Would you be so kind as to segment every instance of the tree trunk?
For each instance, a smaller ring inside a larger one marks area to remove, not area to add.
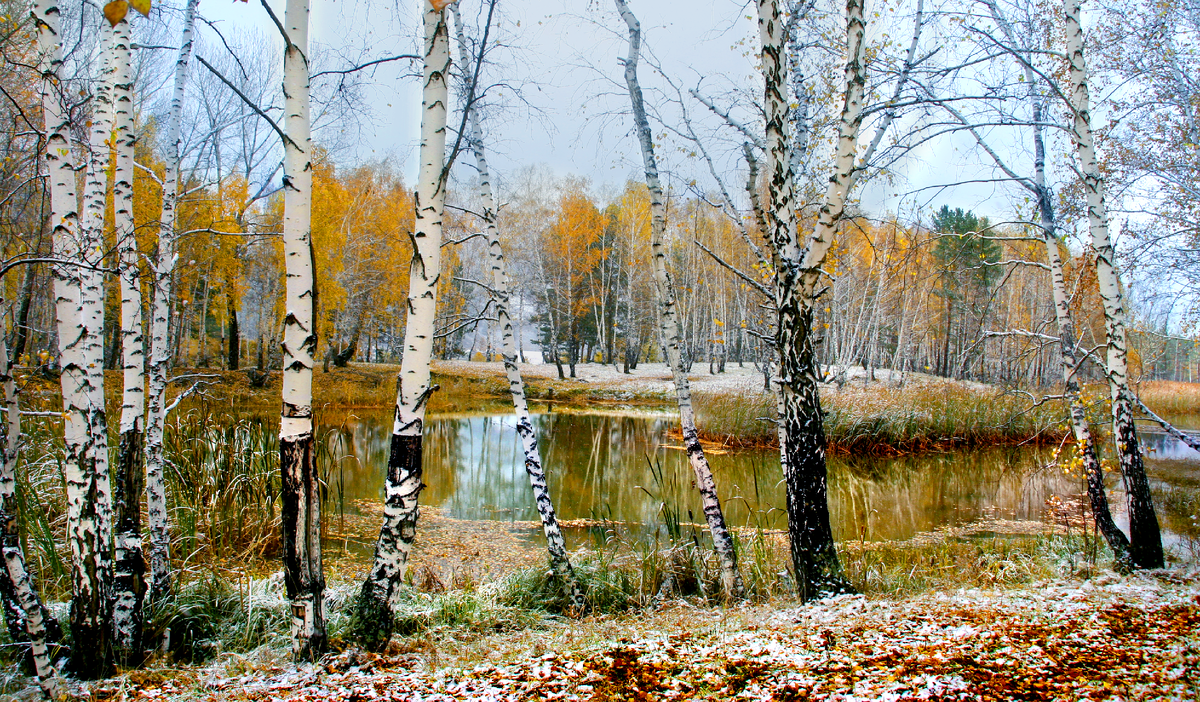
[[[358,634],[370,650],[381,650],[390,638],[393,623],[391,606],[407,566],[419,514],[418,496],[422,486],[422,444],[426,402],[436,387],[430,385],[430,365],[434,336],[446,174],[445,167],[446,115],[448,94],[446,78],[450,68],[448,29],[444,13],[447,0],[424,0],[424,74],[419,175],[415,199],[415,221],[412,236],[414,251],[409,273],[408,316],[391,443],[386,480],[384,515],[371,569],[358,598],[356,616]]]
[[[286,314],[283,333],[283,400],[280,434],[280,453],[284,579],[292,617],[292,653],[295,660],[316,660],[327,648],[320,524],[321,509],[319,476],[316,469],[312,409],[312,384],[317,335],[314,315],[315,287],[311,230],[312,178],[311,156],[309,72],[307,59],[309,16],[308,0],[287,0],[284,19],[289,41],[284,53],[285,141],[283,238],[286,273]]]
[[[37,264],[28,264],[25,268],[22,282],[20,295],[14,328],[14,337],[11,361],[14,366],[20,364],[25,351],[29,334],[29,316],[36,278]],[[46,218],[45,223],[49,224],[49,218]],[[41,242],[39,237],[39,250]]]
[[[816,364],[812,346],[813,297],[819,273],[844,210],[846,198],[856,179],[855,163],[865,83],[863,10],[861,0],[847,0],[847,60],[845,69],[844,96],[834,170],[814,230],[806,246],[801,247],[797,230],[795,198],[789,155],[787,70],[783,57],[783,26],[776,0],[758,0],[765,91],[767,175],[768,180],[767,235],[775,260],[776,307],[778,312],[776,343],[779,360],[780,451],[786,487],[791,551],[799,595],[805,600],[850,591],[836,554],[828,512],[826,450]]]
[[[4,563],[2,586],[9,633],[14,642],[25,641],[29,643],[34,672],[45,695],[52,700],[60,699],[62,684],[54,667],[49,645],[57,643],[62,636],[58,624],[41,601],[26,569],[19,531],[20,523],[15,502],[17,466],[21,452],[20,408],[11,364],[3,338],[0,334],[0,382],[3,386],[7,423],[6,431],[0,434],[0,550]]]
[[[569,560],[564,539],[549,492],[535,433],[531,421],[522,377],[517,366],[517,347],[513,323],[509,313],[510,296],[506,266],[497,226],[497,208],[491,186],[480,118],[476,108],[473,104],[470,108],[470,143],[476,160],[487,242],[496,301],[496,312],[502,338],[502,353],[517,421],[516,430],[521,441],[525,459],[525,467],[544,531],[551,566],[575,612],[582,613],[586,607],[585,599]],[[471,65],[459,8],[457,2],[452,7],[456,23],[461,65],[465,73]]]
[[[179,181],[180,147],[183,102],[193,46],[193,32],[199,0],[187,0],[180,45],[175,67],[173,92],[167,128],[167,149],[157,251],[154,260],[154,275],[150,316],[150,372],[145,444],[147,522],[150,538],[149,560],[150,574],[146,599],[153,603],[170,593],[171,585],[169,517],[167,512],[163,438],[166,415],[165,391],[173,349],[170,324],[173,298],[172,283],[176,256],[175,225]]]
[[[111,560],[112,516],[103,384],[103,274],[82,265],[58,264],[53,267],[55,304],[63,406],[65,451],[63,469],[67,495],[67,536],[72,556],[71,630],[74,642],[88,642],[74,647],[68,668],[80,678],[101,678],[111,671]],[[69,115],[62,105],[60,69],[62,61],[59,6],[51,0],[39,0],[33,9],[37,30],[46,143],[44,155],[49,183],[53,257],[63,261],[99,264],[84,257],[103,248],[101,238],[105,166],[90,161],[84,195],[87,216],[81,222],[76,197],[76,177],[72,162]],[[90,141],[107,156],[109,81],[107,56],[110,40],[105,32],[101,77],[94,99]]]
[[[123,393],[117,468],[114,490],[115,524],[114,651],[122,666],[139,665],[142,643],[142,608],[145,566],[142,548],[140,503],[143,490],[143,432],[145,408],[145,374],[140,277],[140,262],[134,230],[133,204],[134,154],[137,139],[133,122],[131,52],[128,21],[123,19],[114,28],[114,124],[116,159],[113,191],[114,223],[118,246],[121,293],[121,336],[123,365]]]
[[[705,515],[720,564],[723,594],[728,598],[740,598],[743,594],[743,583],[738,568],[733,540],[726,525],[712,473],[697,434],[689,384],[681,355],[681,336],[675,291],[666,266],[666,253],[663,239],[666,226],[665,209],[651,133],[637,76],[637,67],[640,56],[641,35],[640,24],[624,0],[615,0],[616,6],[629,30],[629,55],[624,61],[624,75],[631,101],[634,119],[644,164],[645,175],[651,203],[651,245],[660,338],[674,380],[684,445],[701,497]]]
[[[236,304],[236,300],[232,293],[227,293],[228,338],[227,369],[234,371],[239,370],[241,352],[240,343],[240,330]]]
[[[1115,259],[1115,251],[1109,236],[1103,177],[1096,157],[1092,135],[1083,31],[1080,22],[1080,0],[1064,0],[1064,9],[1072,107],[1074,112],[1073,131],[1087,202],[1089,227],[1096,256],[1096,269],[1105,318],[1107,345],[1106,373],[1110,391],[1114,434],[1128,498],[1128,509],[1130,524],[1130,554],[1135,568],[1163,568],[1164,557],[1158,520],[1156,516],[1133,416],[1134,399],[1128,383],[1127,364],[1127,343],[1123,294]]]

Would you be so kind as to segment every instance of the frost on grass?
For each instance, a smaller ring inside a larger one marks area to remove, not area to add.
[[[999,591],[964,590],[890,602],[849,595],[799,608],[748,607],[724,611],[682,605],[672,610],[644,613],[619,621],[601,618],[563,624],[551,631],[516,631],[485,640],[484,647],[519,649],[537,638],[545,645],[507,658],[514,662],[456,663],[427,641],[405,644],[388,656],[348,651],[296,670],[272,666],[218,665],[202,673],[187,699],[218,700],[591,700],[953,700],[1200,699],[1200,573],[1193,571],[1044,583],[1026,589]],[[129,699],[172,698],[171,686],[125,686]]]

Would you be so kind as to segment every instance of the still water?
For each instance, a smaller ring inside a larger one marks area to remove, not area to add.
[[[832,455],[829,464],[830,507],[836,539],[899,540],[940,527],[967,523],[986,517],[1041,520],[1048,497],[1078,495],[1084,488],[1082,481],[1045,465],[1050,459],[1050,448],[1027,447],[962,451],[893,458]],[[606,519],[644,528],[655,528],[664,521],[664,504],[685,521],[703,521],[684,454],[665,432],[678,421],[670,414],[615,414],[553,412],[535,415],[533,420],[560,520]],[[432,416],[426,427],[422,504],[435,506],[455,518],[532,522],[537,520],[524,468],[523,456],[511,415]],[[335,466],[329,475],[333,508],[353,511],[355,500],[380,500],[391,431],[391,412],[357,410],[318,418],[327,441],[334,439]],[[777,529],[786,527],[778,454],[771,450],[709,453],[728,521],[734,525]],[[1161,442],[1152,445],[1161,452],[1175,451],[1174,445]],[[1116,508],[1123,501],[1118,494],[1110,495]]]

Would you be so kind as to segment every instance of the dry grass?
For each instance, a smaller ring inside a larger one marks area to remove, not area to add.
[[[898,388],[881,386],[822,391],[822,408],[826,412],[825,431],[832,449],[858,452],[909,453],[933,448],[1005,444],[1057,439],[1063,434],[1061,404],[1052,402],[1033,407],[1028,397],[995,389],[977,388],[950,381],[935,381]],[[696,394],[697,420],[702,437],[710,441],[733,446],[778,446],[775,424],[776,401],[773,394],[761,393],[747,396]]]

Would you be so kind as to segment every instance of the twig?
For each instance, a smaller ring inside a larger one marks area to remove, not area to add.
[[[263,110],[245,95],[222,74],[198,54],[195,55],[196,59],[219,79],[223,83],[228,87],[248,106],[268,123],[280,137],[285,145],[289,144],[302,151],[304,150],[287,136],[274,120],[267,115]]]
[[[364,69],[371,66],[399,60],[422,60],[420,56],[406,54],[387,57],[371,61],[349,69],[321,71],[310,76],[310,80],[326,75],[344,75]]]

